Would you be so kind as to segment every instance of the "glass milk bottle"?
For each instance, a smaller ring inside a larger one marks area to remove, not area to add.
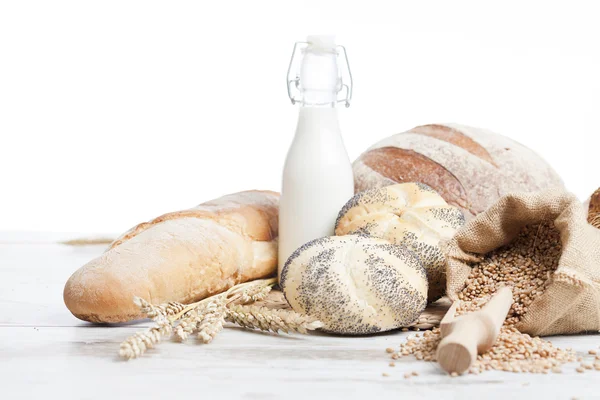
[[[351,164],[343,142],[338,120],[337,103],[344,103],[348,108],[352,92],[352,80],[345,50],[342,46],[336,46],[333,36],[309,36],[306,42],[296,43],[288,72],[288,93],[293,104],[299,103],[299,115],[295,135],[287,156],[283,172],[279,219],[279,273],[292,253],[304,244],[316,238],[333,235],[336,218],[342,207],[354,195],[354,184]]]

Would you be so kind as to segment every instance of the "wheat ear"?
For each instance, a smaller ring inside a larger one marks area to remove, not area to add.
[[[171,334],[173,329],[171,324],[164,316],[159,316],[156,321],[157,325],[144,332],[138,332],[121,343],[119,352],[120,356],[127,359],[136,358],[142,355],[149,348],[153,348],[163,337]]]
[[[234,303],[239,304],[247,304],[262,300],[266,298],[272,289],[272,285],[256,285],[258,286],[251,287],[247,290],[241,293],[238,300]]]
[[[176,321],[180,319],[191,310],[198,309],[202,305],[220,298],[230,299],[230,301],[235,301],[245,291],[257,285],[267,285],[272,286],[277,283],[277,278],[267,278],[243,283],[232,287],[225,292],[209,297],[197,302],[186,305],[177,313],[168,317],[172,321]]]
[[[133,302],[140,308],[140,312],[144,314],[148,317],[153,319],[159,316],[167,317],[175,315],[184,309],[186,307],[182,303],[176,302],[170,302],[166,303],[156,306],[139,297],[135,296]]]
[[[202,319],[198,323],[197,332],[198,330],[197,336],[202,342],[206,344],[210,343],[213,339],[223,328],[226,312],[226,297],[221,297],[212,302],[211,302],[206,306],[205,310],[202,314]]]
[[[321,322],[289,310],[276,310],[263,307],[245,305],[265,298],[277,282],[277,278],[270,278],[243,283],[232,287],[227,291],[191,304],[186,305],[176,302],[170,302],[156,306],[138,297],[134,297],[134,303],[139,306],[141,312],[155,321],[157,325],[144,332],[139,332],[130,337],[121,344],[119,354],[126,359],[136,358],[142,355],[148,348],[152,348],[164,337],[173,334],[181,341],[185,341],[191,334],[196,333],[201,342],[208,343],[221,331],[226,320],[247,328],[275,332],[295,332],[304,333],[322,327]]]
[[[324,326],[321,322],[309,317],[290,310],[277,310],[264,307],[232,304],[228,307],[226,320],[246,328],[256,329],[278,333],[280,330],[286,333],[295,332],[306,334],[310,330],[314,330]]]
[[[185,315],[174,329],[175,338],[181,342],[185,341],[190,335],[196,332],[198,323],[201,317],[196,310],[192,310]]]

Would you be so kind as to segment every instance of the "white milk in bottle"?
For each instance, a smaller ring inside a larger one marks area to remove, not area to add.
[[[288,75],[288,90],[293,104],[299,103],[299,116],[295,135],[287,156],[284,168],[280,203],[279,222],[279,274],[290,255],[305,243],[320,237],[333,235],[336,218],[342,207],[354,195],[354,184],[351,164],[343,142],[338,121],[337,103],[345,103],[347,107],[351,98],[352,88],[351,76],[344,47],[336,46],[332,36],[309,36],[306,43],[296,43]]]

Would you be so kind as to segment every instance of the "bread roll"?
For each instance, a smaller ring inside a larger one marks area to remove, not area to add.
[[[189,303],[223,291],[238,283],[269,276],[276,272],[277,257],[278,207],[278,193],[264,191],[248,191],[225,196],[190,209],[164,215],[149,222],[137,225],[112,243],[106,252],[82,267],[71,276],[64,289],[64,300],[67,307],[77,318],[92,322],[122,322],[141,318],[138,307],[132,302],[135,295],[157,304],[173,301]]]
[[[524,146],[508,138],[483,129],[453,124],[419,126],[407,132],[394,135],[377,143],[360,156],[354,163],[355,188],[357,192],[368,189],[406,182],[421,182],[431,187],[443,197],[449,204],[459,207],[468,219],[485,210],[501,196],[510,192],[531,192],[562,185],[562,181],[555,171],[537,154]]]
[[[431,303],[444,295],[446,283],[445,274],[445,258],[440,245],[441,241],[449,240],[465,222],[464,216],[458,208],[448,205],[442,197],[429,187],[420,183],[403,183],[357,193],[344,207],[337,218],[335,235],[364,234],[384,239],[396,244],[403,244],[415,253],[426,269],[429,285],[428,299]]]
[[[282,269],[280,285],[288,302],[294,310],[316,318],[324,324],[324,330],[335,333],[346,334],[366,334],[390,330],[411,324],[417,319],[426,306],[427,298],[427,280],[424,268],[414,253],[403,246],[392,244],[384,240],[365,236],[349,235],[320,238],[307,243],[292,254]]]

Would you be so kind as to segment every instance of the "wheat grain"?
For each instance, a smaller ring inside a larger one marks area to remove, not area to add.
[[[188,312],[185,317],[180,320],[179,324],[175,327],[174,332],[176,337],[178,341],[182,342],[186,341],[189,336],[197,331],[197,326],[201,316],[199,315],[197,310],[193,310]]]
[[[150,318],[155,318],[161,316],[165,317],[175,315],[181,311],[186,307],[182,303],[176,302],[170,302],[166,303],[156,306],[139,297],[135,296],[134,299],[134,303],[140,308],[140,312],[144,314]]]
[[[245,328],[265,330],[278,333],[280,331],[305,333],[323,326],[320,322],[290,310],[273,310],[266,307],[260,307],[246,304],[262,301],[267,297],[276,281],[276,277],[238,284],[227,291],[188,305],[175,302],[154,305],[139,297],[134,297],[134,303],[139,307],[141,312],[155,321],[157,325],[144,332],[139,332],[122,342],[119,351],[120,355],[127,359],[136,358],[142,355],[148,348],[152,348],[162,339],[173,334],[180,341],[184,341],[191,335],[196,333],[199,340],[208,344],[223,328],[226,319]]]
[[[572,349],[561,350],[555,347],[549,342],[520,332],[515,327],[528,310],[528,306],[547,288],[550,278],[557,267],[561,252],[561,245],[559,233],[551,222],[525,227],[511,244],[490,253],[474,266],[464,288],[458,295],[460,303],[456,314],[460,315],[480,309],[501,286],[510,286],[513,290],[513,303],[495,344],[489,351],[478,356],[469,372],[476,374],[492,369],[513,372],[550,373],[550,371],[558,373],[562,364],[574,362],[577,358]],[[398,357],[412,355],[421,360],[436,360],[436,350],[441,337],[441,331],[437,328],[429,332],[425,332],[423,338],[409,337],[406,343],[402,344],[399,352],[392,355]]]
[[[198,331],[197,336],[202,342],[206,344],[210,343],[213,339],[222,329],[225,321],[226,309],[225,298],[223,297],[208,304],[202,314],[202,319],[198,322],[197,329]]]
[[[126,359],[136,358],[144,354],[147,349],[152,348],[165,336],[171,335],[173,329],[171,324],[167,319],[160,315],[157,319],[157,325],[144,332],[138,332],[121,343],[119,352],[120,356]]]
[[[261,286],[257,285],[256,287],[252,287],[242,293],[238,302],[238,304],[245,304],[252,303],[258,301],[264,300],[268,295],[272,289],[272,286],[268,285],[269,286]]]
[[[229,305],[226,319],[230,322],[234,323],[246,328],[255,329],[277,333],[281,331],[286,333],[295,332],[306,334],[310,330],[318,329],[324,325],[315,319],[295,312],[290,310],[278,310],[255,306],[239,305]]]
[[[510,245],[491,252],[480,262],[474,265],[462,291],[457,295],[461,302],[457,311],[458,315],[478,310],[503,286],[511,287],[513,294],[513,302],[507,316],[505,325],[516,325],[521,319],[535,299],[544,292],[550,282],[550,278],[558,266],[562,249],[559,232],[552,222],[528,226],[524,228]]]
[[[164,311],[164,313],[168,316],[177,314],[185,308],[185,305],[181,303],[177,302],[170,302],[158,306],[158,308]]]

